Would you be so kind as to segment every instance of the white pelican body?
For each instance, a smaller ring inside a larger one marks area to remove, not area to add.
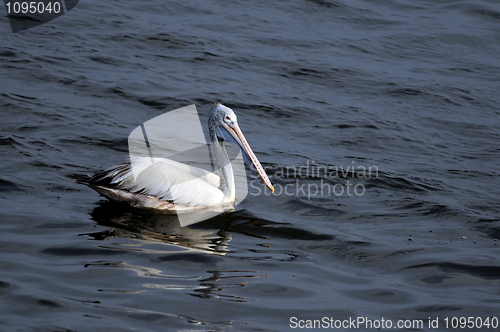
[[[174,213],[192,212],[210,207],[220,207],[226,210],[233,207],[235,199],[235,186],[232,166],[222,141],[230,141],[236,143],[240,148],[246,164],[253,165],[264,183],[274,192],[274,189],[262,166],[250,148],[237,123],[236,114],[229,108],[220,104],[214,104],[208,120],[213,160],[217,175],[203,169],[163,158],[137,157],[131,157],[132,164],[120,164],[98,173],[85,181],[77,180],[78,183],[82,183],[92,188],[108,199],[129,204],[130,206],[156,209]]]

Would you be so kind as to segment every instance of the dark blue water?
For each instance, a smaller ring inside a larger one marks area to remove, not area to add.
[[[158,2],[82,1],[66,15],[32,29],[13,34],[5,14],[0,19],[0,120],[0,329],[4,331],[151,331],[186,330],[282,331],[291,329],[291,320],[350,319],[422,320],[425,324],[413,330],[444,331],[446,318],[499,316],[500,302],[500,168],[499,164],[500,126],[500,4],[495,1],[310,1],[295,0],[277,3],[232,1]],[[157,115],[194,103],[205,118],[213,101],[222,102],[236,111],[242,130],[277,188],[290,190],[277,195],[251,193],[236,211],[184,228],[165,216],[111,204],[86,187],[73,183],[73,179],[127,160],[127,137],[134,128]],[[429,328],[429,320],[439,319],[438,329]],[[360,194],[346,193],[357,185]],[[371,167],[373,174],[359,174]]]

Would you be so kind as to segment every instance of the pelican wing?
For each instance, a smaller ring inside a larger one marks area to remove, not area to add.
[[[162,200],[173,202],[175,204],[193,206],[213,206],[222,203],[225,197],[219,187],[219,177],[216,175],[203,169],[162,158],[154,158],[152,162],[151,158],[141,157],[139,158],[132,158],[132,164],[120,164],[106,171],[96,174],[89,182],[96,185],[103,185],[103,181],[107,182],[109,187],[129,191],[133,193],[148,195],[153,196]]]
[[[172,168],[177,168],[179,172],[183,172],[188,173],[218,188],[220,181],[219,176],[211,172],[205,170],[198,167],[192,166],[172,160],[164,158],[135,157],[134,157],[130,157],[131,161],[132,169],[135,175],[137,176],[152,165],[152,164],[157,166],[159,172],[163,169]]]

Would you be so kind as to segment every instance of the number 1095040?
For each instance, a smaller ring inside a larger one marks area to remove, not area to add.
[[[54,1],[56,2],[48,2],[47,4],[43,2],[7,2],[6,5],[8,14],[27,14],[25,13],[38,14],[48,13],[51,14],[53,13],[58,14],[61,10],[61,6],[60,2]]]

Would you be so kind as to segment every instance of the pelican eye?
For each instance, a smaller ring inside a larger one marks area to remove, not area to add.
[[[229,121],[232,119],[228,116],[227,116],[224,118],[228,121]]]

